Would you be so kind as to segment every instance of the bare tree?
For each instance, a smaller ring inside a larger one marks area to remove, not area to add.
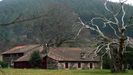
[[[66,6],[61,4],[53,4],[49,6],[47,12],[46,12],[44,17],[40,19],[38,19],[35,23],[33,32],[35,33],[35,37],[39,40],[39,44],[40,42],[45,48],[49,46],[60,47],[65,41],[72,40],[74,37],[79,27],[79,26],[75,24],[78,19],[78,16],[73,12],[75,11],[73,11]]]
[[[108,18],[104,16],[96,17],[92,18],[89,24],[90,25],[85,24],[79,17],[80,23],[81,23],[83,27],[80,29],[87,28],[91,30],[95,31],[101,36],[102,40],[100,44],[98,44],[97,49],[94,51],[96,55],[100,52],[102,52],[101,58],[106,54],[108,54],[111,61],[110,64],[111,62],[111,72],[125,72],[126,68],[124,61],[125,63],[125,55],[126,47],[128,46],[129,42],[129,38],[125,33],[127,32],[127,28],[133,25],[133,24],[129,24],[132,22],[127,23],[126,24],[124,20],[126,12],[124,6],[125,4],[124,3],[128,0],[120,0],[119,4],[120,6],[120,10],[119,8],[118,12],[113,12],[108,6],[108,4],[109,0],[105,0],[104,6],[106,10],[112,17],[110,18]],[[107,26],[111,28],[113,31],[112,33],[116,36],[114,37],[110,37],[106,35],[105,34],[101,29],[98,24],[95,24],[96,21],[101,21],[103,24],[103,28],[107,27]],[[119,20],[118,16],[121,16]],[[131,20],[133,18],[130,18],[130,22]]]

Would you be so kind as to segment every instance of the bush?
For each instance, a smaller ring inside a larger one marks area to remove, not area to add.
[[[32,68],[39,68],[41,63],[41,57],[39,51],[34,51],[36,52],[33,52],[30,58],[29,64],[30,63]]]
[[[103,58],[103,69],[110,69],[110,60],[108,56],[109,55],[105,55]]]
[[[126,68],[130,69],[133,69],[133,58],[132,60],[133,54],[133,48],[129,47],[127,47],[127,53],[125,53],[126,60],[126,64],[129,66]]]
[[[3,68],[7,68],[8,67],[8,63],[4,62],[5,61],[0,61],[0,67]]]

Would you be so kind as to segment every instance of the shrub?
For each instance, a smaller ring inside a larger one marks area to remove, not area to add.
[[[39,68],[41,63],[41,57],[39,51],[34,51],[36,52],[33,52],[30,58],[29,64],[30,63],[32,68]]]
[[[7,68],[8,67],[8,63],[4,62],[5,61],[0,61],[0,67],[3,68]]]

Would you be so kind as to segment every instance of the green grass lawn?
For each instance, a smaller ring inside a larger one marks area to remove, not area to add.
[[[131,72],[131,70],[126,73],[112,74],[111,74],[109,70],[45,70],[41,69],[43,70],[35,69],[1,69],[4,73],[5,71],[5,75],[133,75],[133,69]],[[4,75],[1,73],[0,71],[0,75]]]

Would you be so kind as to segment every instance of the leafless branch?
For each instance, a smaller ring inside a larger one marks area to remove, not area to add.
[[[77,34],[74,38],[75,40],[77,38],[82,30],[83,29],[84,29],[83,25],[79,30]]]
[[[112,28],[116,36],[119,38],[118,33],[117,35],[117,31],[111,24],[119,25],[118,24],[105,18],[100,17],[96,17],[91,20],[91,25],[92,23],[94,27],[93,21],[96,20],[102,20],[104,24],[103,28],[104,28],[108,25]],[[97,26],[96,24],[95,26]],[[98,29],[99,29],[99,28],[98,27]],[[94,30],[94,29],[93,28],[93,30]]]
[[[128,28],[133,26],[133,24],[129,24],[129,25],[124,26],[127,28]]]
[[[96,54],[100,52],[105,46],[106,48],[106,45],[102,45],[104,44],[100,45],[96,48],[95,53]]]
[[[124,3],[128,1],[126,0],[119,0],[120,3]]]
[[[0,24],[0,26],[8,26],[13,24],[26,22],[38,19],[44,17],[44,15],[42,15],[34,17],[21,20],[19,20],[21,17],[21,15],[20,15],[17,17],[12,21],[8,23],[4,23]]]
[[[117,26],[119,22],[116,16],[120,13],[114,14],[107,6],[108,0],[106,0],[104,4],[105,9],[109,12],[111,13],[111,14],[115,20],[116,21],[115,23]]]
[[[124,18],[126,13],[125,12],[124,8],[124,4],[120,5],[122,6],[122,10],[123,14],[121,19],[122,23],[122,28],[125,29],[125,25]]]
[[[116,29],[110,24],[108,25],[113,29],[114,33],[117,38],[120,38],[118,34],[117,33]]]
[[[108,37],[103,34],[103,33],[98,26],[99,25],[94,24],[94,20],[98,19],[97,18],[93,18],[91,21],[91,25],[97,27],[95,28],[93,27],[95,30],[95,31],[99,33],[100,35],[101,36],[106,39],[108,39]],[[89,26],[89,25],[88,24],[88,26]],[[91,27],[91,28],[92,28],[92,27]]]

